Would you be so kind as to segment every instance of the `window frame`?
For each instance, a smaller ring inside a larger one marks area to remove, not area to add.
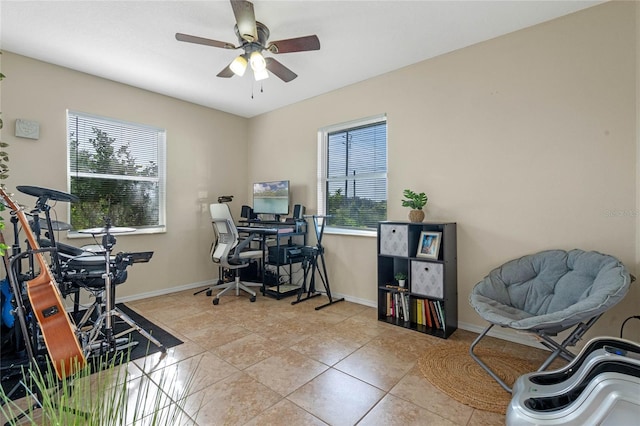
[[[81,177],[102,176],[97,174],[82,172],[75,172],[71,170],[70,148],[71,144],[71,138],[69,132],[70,116],[75,116],[92,120],[98,120],[108,122],[115,126],[134,127],[140,129],[150,130],[158,133],[157,157],[158,173],[158,225],[148,226],[139,228],[133,227],[135,231],[126,233],[121,235],[133,235],[166,233],[166,187],[167,173],[166,156],[167,142],[166,129],[146,124],[132,122],[105,116],[67,109],[66,114],[66,128],[67,133],[66,156],[67,184],[67,191],[71,194],[71,183],[72,175]],[[70,230],[67,234],[67,238],[86,238],[91,236],[87,234],[81,233],[77,230]],[[125,175],[118,176],[119,180],[157,181],[156,179],[143,176],[136,177],[136,180]],[[67,222],[71,224],[71,209],[67,210]],[[113,175],[102,175],[111,178]],[[126,226],[124,225],[114,224],[117,226]],[[95,225],[98,227],[102,225]]]
[[[384,173],[379,173],[369,174],[367,178],[376,177],[383,177],[385,180],[388,204],[388,122],[386,113],[363,118],[324,127],[318,130],[317,139],[318,157],[317,170],[317,206],[318,216],[326,215],[327,210],[327,196],[326,192],[328,179],[328,149],[329,135],[333,133],[366,126],[383,122],[387,125],[387,142],[385,148],[387,152],[387,162]],[[329,234],[377,237],[377,230],[373,229],[367,229],[336,227],[332,227],[327,225],[324,232]]]

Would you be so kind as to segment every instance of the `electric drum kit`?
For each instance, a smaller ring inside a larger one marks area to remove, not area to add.
[[[0,189],[1,201],[11,212],[14,242],[3,258],[8,279],[0,281],[3,304],[0,319],[4,334],[12,333],[12,337],[2,336],[3,358],[7,347],[12,346],[15,354],[26,354],[31,364],[42,351],[45,342],[50,361],[56,363],[56,346],[65,344],[56,341],[56,334],[50,334],[47,340],[47,321],[57,316],[59,310],[66,316],[76,341],[72,343],[79,347],[83,360],[93,356],[115,354],[122,350],[136,346],[138,342],[133,340],[131,333],[136,331],[164,352],[165,346],[115,305],[115,287],[127,280],[127,267],[135,263],[149,262],[154,252],[118,253],[112,254],[116,240],[115,235],[133,232],[134,228],[112,226],[110,218],[104,218],[104,226],[80,230],[81,234],[91,235],[97,244],[79,247],[56,242],[55,232],[72,230],[69,224],[51,219],[51,207],[48,202],[75,202],[80,199],[74,195],[51,189],[33,186],[17,186],[18,191],[37,198],[35,208],[27,212]],[[79,311],[81,289],[87,290],[94,300],[91,306],[83,312]],[[52,302],[45,302],[44,308],[36,305],[41,302],[35,291],[36,286],[43,287],[37,292],[52,291]],[[65,307],[55,302],[73,294],[73,315],[67,314]],[[27,236],[27,250],[21,250],[20,233],[22,229]],[[57,371],[60,378],[67,374]],[[0,231],[0,243],[5,241]],[[46,252],[48,260],[42,261]]]

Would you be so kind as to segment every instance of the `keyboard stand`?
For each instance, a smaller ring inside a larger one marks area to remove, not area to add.
[[[304,216],[313,218],[315,233],[316,231],[317,242],[316,246],[309,246],[303,247],[302,252],[304,256],[303,264],[304,276],[303,283],[298,294],[296,301],[291,302],[292,305],[302,302],[321,295],[323,292],[316,290],[315,281],[316,272],[322,282],[329,301],[328,303],[315,307],[315,311],[346,299],[343,298],[337,299],[333,299],[330,288],[324,256],[324,248],[322,245],[322,239],[325,227],[327,216],[311,215],[313,216]],[[310,273],[309,287],[304,298],[303,297],[309,273]],[[320,259],[321,269],[318,266],[318,258]]]

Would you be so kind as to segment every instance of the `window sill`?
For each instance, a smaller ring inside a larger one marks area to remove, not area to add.
[[[350,229],[336,228],[326,227],[324,233],[324,234],[352,236],[373,237],[377,237],[377,230],[366,230]]]

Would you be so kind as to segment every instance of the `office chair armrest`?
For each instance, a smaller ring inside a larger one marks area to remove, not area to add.
[[[252,234],[243,240],[235,247],[234,252],[231,258],[234,261],[238,261],[240,254],[243,250],[249,246],[249,245],[253,240],[253,238],[254,234]]]

